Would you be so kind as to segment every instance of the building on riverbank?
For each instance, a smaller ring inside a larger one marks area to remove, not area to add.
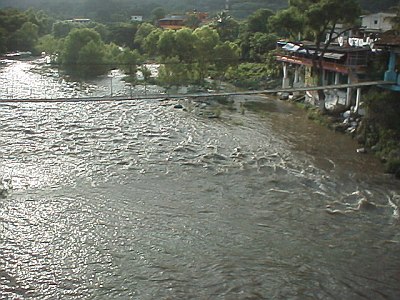
[[[400,53],[400,37],[391,30],[393,25],[391,20],[397,15],[389,13],[377,13],[375,14],[361,16],[361,26],[355,29],[343,30],[342,25],[338,24],[336,28],[337,38],[330,41],[328,35],[326,40],[331,42],[327,48],[323,44],[319,50],[314,43],[303,41],[296,42],[284,41],[279,41],[277,45],[280,51],[276,56],[277,61],[282,62],[283,73],[282,88],[315,86],[316,82],[312,75],[312,69],[318,62],[322,54],[322,66],[323,85],[356,84],[369,79],[369,65],[376,58],[387,55],[389,57],[388,67],[383,80],[397,83],[388,87],[395,91],[400,91],[400,77],[397,69],[397,58]],[[340,104],[348,108],[354,105],[358,107],[361,97],[361,90],[349,87],[345,89],[325,90],[326,103]],[[306,92],[305,100],[315,104],[318,100],[318,94],[314,92]]]
[[[322,64],[323,82],[324,85],[352,84],[360,82],[365,78],[367,71],[368,60],[371,50],[369,47],[349,47],[351,46],[342,47],[339,45],[331,45],[323,54]],[[277,43],[280,51],[276,58],[280,62],[282,62],[283,69],[282,88],[315,86],[315,80],[312,75],[313,59],[317,50],[315,44],[308,42],[299,42],[295,43],[283,41]],[[343,105],[347,107],[354,105],[359,95],[360,91],[355,92],[353,88],[330,90],[325,92],[327,102]],[[318,100],[317,92],[305,92],[306,101],[314,103]]]

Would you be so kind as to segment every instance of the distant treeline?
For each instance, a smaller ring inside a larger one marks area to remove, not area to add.
[[[44,10],[49,13],[60,19],[64,19],[78,17],[90,18],[99,22],[106,22],[125,21],[132,15],[139,15],[143,16],[147,19],[151,19],[153,10],[160,7],[164,9],[166,13],[182,13],[193,10],[204,11],[214,13],[221,11],[225,8],[226,0],[154,0],[150,1],[146,0],[1,0],[0,7],[15,7],[25,9],[32,7],[36,9]],[[231,14],[235,17],[240,18],[244,18],[255,11],[260,8],[269,8],[274,10],[282,8],[287,6],[287,0],[249,0],[245,1],[237,0],[230,0]]]
[[[226,0],[154,0],[150,1],[146,0],[1,0],[0,7],[14,7],[24,9],[32,8],[46,11],[58,19],[65,19],[79,17],[90,18],[98,22],[119,22],[128,20],[131,15],[139,15],[143,16],[147,19],[151,19],[153,10],[162,7],[166,13],[181,13],[195,9],[201,11],[206,11],[212,14],[223,10],[225,7]],[[246,17],[260,8],[268,8],[275,11],[287,7],[289,1],[285,0],[230,0],[230,13],[233,17],[241,19]],[[368,12],[375,12],[388,9],[398,4],[398,0],[359,0],[362,9]]]

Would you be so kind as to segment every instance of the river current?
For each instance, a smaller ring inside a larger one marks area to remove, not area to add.
[[[204,104],[189,100],[145,100],[63,103],[0,103],[0,177],[3,189],[0,199],[0,299],[305,299],[400,299],[400,227],[399,216],[400,188],[398,182],[382,172],[380,164],[372,155],[356,153],[357,145],[348,136],[337,134],[310,122],[302,111],[285,102],[263,96],[236,96],[227,105],[211,100]],[[50,88],[46,94],[68,95],[71,84],[61,79],[51,70],[38,74],[36,61],[12,61],[0,66],[1,98],[8,98],[11,90],[35,93],[39,76]],[[107,90],[106,78],[95,82],[79,84],[76,93],[91,94]]]

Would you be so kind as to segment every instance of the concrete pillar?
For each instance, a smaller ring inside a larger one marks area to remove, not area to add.
[[[346,103],[346,108],[349,108],[351,105],[351,98],[352,88],[348,87],[350,88],[347,88]],[[348,77],[348,84],[351,84],[352,82],[351,78],[351,74],[349,72]]]
[[[356,104],[354,110],[355,113],[357,113],[359,109],[360,105],[361,97],[361,88],[357,88],[356,100]]]
[[[297,66],[295,67],[294,80],[294,84],[296,84],[296,86],[299,82],[299,68],[301,67]]]
[[[306,68],[304,66],[300,66],[299,69],[299,80],[300,86],[305,86]]]
[[[290,86],[290,80],[288,74],[288,64],[284,63],[283,64],[283,75],[282,88],[289,88]]]
[[[337,85],[340,83],[340,79],[339,81],[340,77],[340,73],[336,72],[335,75],[334,84]]]

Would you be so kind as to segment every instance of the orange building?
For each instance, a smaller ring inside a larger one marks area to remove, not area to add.
[[[163,29],[179,30],[180,29],[184,27],[194,27],[194,28],[202,25],[205,24],[208,18],[208,14],[209,13],[193,11],[195,12],[189,12],[184,15],[170,15],[158,20],[158,26]],[[190,24],[192,25],[187,24],[189,20],[194,17],[196,21],[197,24]]]

